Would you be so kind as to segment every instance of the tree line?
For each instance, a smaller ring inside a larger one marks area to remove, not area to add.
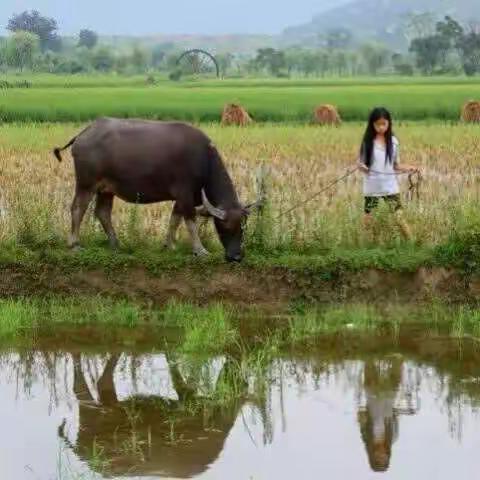
[[[321,35],[318,46],[302,46],[283,48],[259,48],[254,56],[242,56],[231,53],[216,55],[223,76],[265,75],[278,77],[301,76],[308,77],[374,75],[381,73],[404,75],[413,75],[417,72],[428,75],[437,74],[459,74],[474,75],[480,73],[480,27],[473,25],[466,26],[449,16],[435,23],[425,14],[411,16],[409,51],[397,52],[378,42],[355,44],[352,32],[342,28],[333,29]],[[75,39],[59,36],[56,19],[43,17],[38,11],[26,11],[11,17],[6,28],[11,33],[8,37],[0,39],[0,68],[4,70],[13,69],[57,73],[115,72],[129,74],[159,71],[170,72],[172,80],[190,72],[180,72],[176,63],[180,50],[172,43],[161,43],[148,47],[140,43],[124,48],[117,48],[102,42],[97,33],[89,29],[82,29]]]

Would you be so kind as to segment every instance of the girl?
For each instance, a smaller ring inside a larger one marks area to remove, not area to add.
[[[380,199],[385,200],[395,214],[397,222],[403,235],[407,240],[411,240],[412,236],[409,227],[403,219],[401,213],[402,209],[398,179],[398,173],[409,173],[419,171],[414,166],[399,166],[399,143],[393,133],[392,119],[389,111],[381,106],[371,112],[360,150],[359,169],[365,173],[363,190],[365,199],[364,211],[365,215],[365,223],[367,227],[371,225],[372,219],[371,213],[378,205]]]

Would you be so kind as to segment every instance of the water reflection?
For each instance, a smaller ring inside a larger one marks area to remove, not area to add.
[[[405,385],[403,377],[404,361],[399,355],[386,359],[369,359],[364,363],[363,384],[366,405],[359,408],[358,418],[362,439],[365,445],[370,466],[374,472],[385,472],[389,468],[393,445],[399,436],[399,415],[414,415],[420,405],[413,401],[418,391],[415,384],[413,391],[411,385]]]
[[[480,441],[480,422],[476,414],[480,397],[478,345],[444,339],[406,338],[374,345],[355,339],[355,348],[344,338],[340,343],[320,342],[317,347],[306,352],[282,352],[272,358],[257,354],[227,355],[210,358],[197,358],[166,349],[162,351],[149,347],[142,351],[111,348],[111,353],[102,353],[104,346],[92,347],[84,352],[77,350],[59,351],[46,349],[6,352],[0,355],[0,412],[20,411],[24,420],[20,431],[12,429],[0,436],[0,448],[7,460],[3,478],[58,478],[58,450],[66,451],[72,468],[105,477],[194,478],[290,478],[296,474],[301,478],[370,478],[370,472],[382,472],[390,478],[429,478],[449,478],[457,472],[459,478],[478,470],[479,462],[470,449]],[[25,456],[5,453],[34,430],[44,439],[42,459],[34,450],[27,462],[32,476],[25,476]],[[421,457],[416,453],[426,438],[435,438],[435,443],[428,443]],[[43,399],[44,411],[39,413],[39,399]],[[2,421],[8,426],[6,413]]]
[[[179,365],[170,354],[164,357],[172,390],[163,395],[135,393],[119,399],[118,384],[114,379],[116,370],[119,365],[119,355],[113,355],[107,360],[100,377],[87,380],[88,372],[82,366],[80,355],[74,358],[73,375],[73,390],[78,403],[78,435],[75,443],[71,444],[65,432],[65,422],[59,430],[59,434],[81,458],[90,462],[93,467],[103,467],[113,474],[130,473],[180,478],[190,478],[201,474],[217,459],[223,448],[226,439],[247,397],[247,383],[235,382],[236,395],[223,395],[220,389],[230,386],[235,374],[235,364],[233,359],[224,360],[217,373],[213,391],[200,393],[200,377],[186,379],[180,370]],[[216,361],[210,361],[204,367],[216,370]],[[95,449],[100,452],[98,465],[94,465]],[[93,382],[96,386],[95,397],[89,387]]]

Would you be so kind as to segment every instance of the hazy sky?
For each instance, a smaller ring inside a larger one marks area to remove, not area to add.
[[[12,14],[28,9],[37,9],[43,14],[56,18],[62,34],[76,34],[82,27],[91,28],[103,34],[128,34],[133,35],[167,33],[279,33],[285,27],[309,21],[312,16],[327,8],[351,1],[350,0],[129,0],[0,0],[0,34],[5,33],[4,28]]]

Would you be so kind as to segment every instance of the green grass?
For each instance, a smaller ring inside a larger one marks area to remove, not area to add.
[[[28,333],[45,324],[69,324],[76,325],[99,324],[112,324],[122,327],[133,327],[146,317],[146,312],[138,305],[125,301],[113,301],[96,297],[78,299],[59,297],[53,297],[44,299],[25,298],[20,300],[0,299],[0,339],[7,339],[23,333]]]
[[[77,252],[72,252],[64,246],[47,246],[25,247],[8,244],[0,245],[0,267],[7,268],[16,266],[26,271],[40,271],[44,268],[55,268],[60,272],[67,274],[83,270],[100,270],[113,273],[141,267],[154,275],[182,270],[207,274],[219,267],[239,272],[251,269],[264,272],[280,270],[315,276],[324,280],[334,279],[336,275],[347,272],[356,272],[371,268],[376,268],[387,271],[412,272],[423,266],[462,266],[462,251],[453,252],[447,257],[441,249],[451,249],[446,245],[439,247],[418,247],[408,244],[392,248],[376,247],[355,250],[341,249],[325,252],[301,252],[291,249],[272,251],[253,249],[247,249],[247,254],[241,265],[226,266],[223,254],[220,250],[215,250],[208,258],[200,259],[194,258],[187,245],[174,252],[169,252],[158,245],[149,245],[137,248],[134,252],[124,248],[114,252],[104,245],[84,243],[85,248]]]
[[[113,335],[115,329],[142,327],[148,328],[154,336],[167,329],[178,331],[176,351],[191,354],[215,354],[230,351],[242,350],[249,345],[260,344],[273,351],[282,346],[314,342],[319,336],[337,334],[383,334],[387,332],[398,332],[400,328],[411,325],[420,326],[426,331],[443,330],[455,338],[480,337],[480,315],[477,307],[464,305],[449,307],[437,300],[427,305],[383,304],[369,304],[361,303],[314,306],[310,304],[293,303],[289,313],[279,318],[260,316],[257,310],[239,310],[230,305],[219,303],[202,307],[187,303],[173,301],[160,308],[154,308],[126,301],[116,301],[98,297],[67,297],[53,296],[49,298],[37,299],[0,300],[0,338],[2,342],[35,337],[36,332],[54,331],[56,327],[98,327]]]
[[[20,82],[27,82],[30,88],[85,88],[106,87],[110,88],[121,87],[145,87],[147,75],[124,76],[116,74],[83,74],[61,75],[44,73],[28,74],[23,73],[13,74],[6,74],[0,75],[0,82],[4,80],[14,85]],[[159,81],[166,82],[165,78],[156,75]]]
[[[389,107],[398,120],[427,120],[458,121],[461,107],[466,101],[480,97],[480,83],[469,80],[434,80],[430,82],[422,81],[381,81],[377,83],[370,80],[327,82],[280,81],[206,82],[174,85],[164,82],[156,87],[125,86],[121,82],[117,87],[105,86],[93,86],[82,88],[75,85],[68,88],[54,86],[0,91],[0,120],[4,122],[83,122],[102,116],[137,117],[160,119],[177,119],[200,122],[218,121],[223,105],[228,102],[239,102],[247,108],[255,120],[262,122],[310,122],[314,106],[326,103],[337,105],[343,119],[347,121],[364,120],[373,106],[382,105]]]
[[[172,301],[163,310],[162,315],[168,325],[180,326],[186,331],[185,336],[182,346],[182,350],[189,353],[206,351],[213,352],[219,351],[221,352],[238,341],[239,336],[238,331],[234,329],[232,323],[233,311],[222,304],[214,304],[203,308],[190,304]]]
[[[326,307],[312,306],[293,306],[293,313],[289,321],[289,327],[284,338],[293,345],[300,343],[310,344],[323,335],[342,334],[348,335],[365,334],[374,336],[389,333],[398,334],[400,329],[410,326],[419,328],[423,331],[432,333],[441,332],[454,338],[480,338],[480,314],[477,308],[464,305],[449,308],[438,301],[434,301],[429,304],[415,307],[410,305],[393,304],[377,305],[371,305],[359,303]]]
[[[261,247],[253,236],[246,239],[246,255],[241,265],[230,265],[231,271],[254,270],[265,272],[279,270],[315,277],[327,281],[347,272],[358,272],[372,268],[394,272],[415,272],[421,267],[435,267],[457,268],[467,274],[480,274],[480,263],[478,254],[480,242],[477,231],[472,228],[454,230],[447,240],[437,245],[421,245],[405,242],[396,244],[360,247],[304,248],[295,245],[278,248]],[[205,258],[195,258],[188,243],[181,243],[176,251],[168,251],[156,240],[146,240],[135,245],[121,245],[118,251],[112,251],[99,233],[84,240],[82,250],[72,252],[60,238],[49,241],[35,234],[32,243],[20,244],[15,241],[0,242],[0,267],[6,268],[17,266],[25,271],[34,272],[43,268],[55,268],[66,274],[82,270],[100,270],[113,273],[141,267],[153,275],[182,270],[207,274],[218,268],[226,267],[223,251],[219,245],[210,245],[211,254]]]
[[[264,77],[228,78],[224,79],[186,78],[176,84],[170,81],[165,73],[157,73],[127,76],[113,73],[109,74],[98,73],[80,74],[18,73],[0,74],[0,79],[15,84],[19,82],[28,82],[30,88],[55,88],[130,87],[145,87],[147,76],[152,75],[158,85],[174,86],[190,88],[202,87],[229,88],[258,87],[296,87],[343,86],[354,85],[358,86],[369,85],[478,85],[478,78],[461,76],[414,76],[410,77],[394,76],[367,76],[345,77],[332,76],[307,78],[303,77],[280,78]]]

